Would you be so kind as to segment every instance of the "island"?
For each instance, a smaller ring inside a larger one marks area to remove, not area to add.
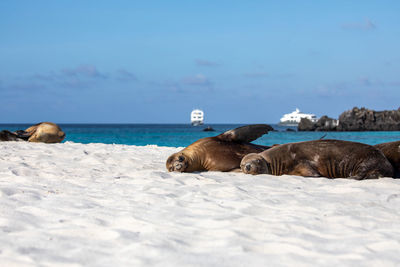
[[[316,123],[303,117],[298,125],[298,131],[400,131],[400,107],[396,110],[392,110],[376,111],[362,107],[363,108],[354,107],[353,109],[343,112],[338,119],[329,118],[328,116],[322,116]]]

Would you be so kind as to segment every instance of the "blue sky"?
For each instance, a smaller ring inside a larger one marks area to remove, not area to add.
[[[69,123],[188,123],[192,108],[204,109],[207,123],[275,123],[285,113],[291,112],[297,107],[306,112],[337,117],[344,111],[356,106],[378,110],[397,109],[400,105],[400,1],[178,1],[26,1],[2,0],[0,6],[0,123],[12,123],[48,121]]]

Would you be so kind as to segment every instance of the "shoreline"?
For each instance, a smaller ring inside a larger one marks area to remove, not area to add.
[[[71,141],[77,143],[95,143],[136,145],[141,146],[151,144],[160,146],[177,147],[185,147],[189,145],[203,137],[214,136],[226,131],[240,126],[238,125],[211,125],[215,132],[209,132],[203,131],[203,127],[193,127],[189,125],[182,125],[178,126],[170,125],[154,125],[150,126],[142,125],[128,125],[120,126],[110,125],[102,126],[90,125],[68,126],[61,125],[61,128],[66,134],[65,142]],[[400,131],[386,132],[309,132],[287,131],[286,128],[279,128],[278,131],[272,131],[253,142],[257,144],[269,146],[279,144],[320,139],[323,135],[327,134],[326,139],[337,139],[364,143],[372,145],[380,143],[395,141],[400,140]],[[25,129],[25,126],[15,127],[8,126],[3,128],[11,131],[15,131],[19,129]],[[275,128],[276,124],[271,126]]]

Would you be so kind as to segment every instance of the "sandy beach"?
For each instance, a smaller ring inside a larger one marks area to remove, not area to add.
[[[2,142],[0,158],[0,266],[317,266],[398,266],[400,259],[400,179],[385,178],[377,180],[354,181],[354,180],[261,175],[253,176],[237,173],[208,172],[188,174],[168,173],[165,168],[166,157],[180,149],[171,147],[67,143],[57,144],[40,144],[20,142]]]

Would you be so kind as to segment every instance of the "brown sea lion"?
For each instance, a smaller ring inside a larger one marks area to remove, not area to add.
[[[0,131],[0,141],[26,141],[33,142],[54,143],[58,143],[62,141],[65,137],[65,133],[61,129],[59,126],[54,123],[48,122],[44,122],[36,124],[30,127],[25,130],[19,130],[15,132],[11,132],[6,130]]]
[[[179,152],[175,153],[168,158],[166,162],[166,167],[168,171],[186,172],[205,171],[240,171],[240,163],[242,158],[249,153],[259,153],[269,148],[269,147],[249,143],[252,141],[274,129],[270,126],[265,124],[259,124],[257,125],[250,125],[241,127],[227,131],[215,137],[208,137],[200,139]]]
[[[389,161],[392,165],[394,169],[394,176],[392,177],[399,178],[400,178],[400,141],[393,141],[395,142],[391,142],[383,143],[375,145],[375,147],[382,151],[385,156]]]
[[[60,142],[65,138],[65,134],[57,124],[50,122],[41,122],[26,129],[24,132],[17,133],[20,138],[24,137],[25,138],[30,142],[56,143]]]
[[[379,149],[372,146],[360,143],[338,140],[331,140],[327,139],[285,144],[271,148],[258,154],[251,154],[247,155],[242,159],[241,168],[244,173],[255,174],[264,174],[281,175],[285,174],[312,177],[347,178],[360,180],[365,179],[372,179],[382,177],[392,177],[393,173],[393,169],[390,163]]]

